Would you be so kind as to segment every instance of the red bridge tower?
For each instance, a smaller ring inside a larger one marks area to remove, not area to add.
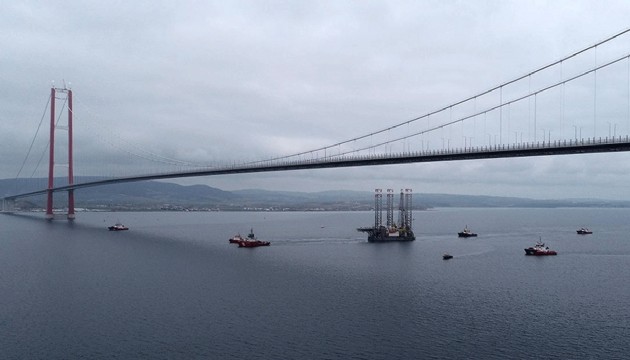
[[[72,94],[72,90],[65,88],[59,88],[51,87],[50,110],[50,138],[49,163],[47,201],[46,218],[53,219],[53,201],[54,175],[54,170],[55,162],[54,158],[55,130],[56,126],[55,121],[55,105],[57,92],[66,94],[68,106],[68,185],[73,185],[73,129],[72,121],[73,115]],[[68,190],[68,209],[67,218],[71,220],[75,218],[74,199],[73,190]]]

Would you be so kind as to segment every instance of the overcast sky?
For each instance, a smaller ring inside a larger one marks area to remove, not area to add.
[[[164,157],[205,164],[249,160],[294,153],[335,143],[417,117],[525,74],[630,27],[630,1],[161,1],[3,1],[0,12],[0,142],[0,178],[15,178],[44,113],[52,81],[57,87],[71,86],[75,100],[75,175],[97,175],[127,166],[121,148],[138,148]],[[544,198],[598,198],[630,199],[630,153],[466,161],[181,179],[180,184],[201,183],[227,190],[251,188],[294,191],[399,189],[412,187],[414,192],[474,194]],[[630,123],[623,117],[598,124],[601,133],[628,134]],[[46,117],[29,162],[36,163],[45,147],[48,126]],[[460,136],[442,135],[440,147],[452,140],[454,146],[466,140],[484,146],[484,134],[465,140]],[[568,124],[552,135],[572,138],[579,126]],[[505,136],[522,137],[522,131],[509,131]],[[30,176],[33,170],[23,170],[20,176]]]

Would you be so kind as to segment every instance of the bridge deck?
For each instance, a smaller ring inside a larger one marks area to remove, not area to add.
[[[447,149],[418,152],[391,154],[383,154],[360,156],[334,156],[309,160],[255,162],[246,164],[181,172],[141,175],[109,179],[63,186],[26,193],[7,196],[4,200],[13,200],[20,198],[44,194],[50,191],[54,192],[74,190],[82,188],[129,182],[175,178],[193,177],[262,172],[289,171],[294,170],[368,166],[429,162],[524,157],[558,155],[630,151],[630,138],[627,136],[622,138],[589,139],[534,143],[528,143],[513,145],[504,145],[489,147],[475,147],[463,149]]]

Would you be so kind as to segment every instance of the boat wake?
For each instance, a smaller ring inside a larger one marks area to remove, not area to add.
[[[317,245],[329,245],[334,244],[339,245],[350,244],[365,243],[365,240],[360,238],[349,238],[345,239],[333,238],[311,238],[309,239],[294,239],[278,240],[274,240],[274,245],[298,246]]]

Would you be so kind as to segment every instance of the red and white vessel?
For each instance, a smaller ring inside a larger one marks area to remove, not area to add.
[[[233,243],[238,244],[239,247],[250,247],[269,246],[271,242],[267,241],[263,241],[256,239],[252,228],[246,239],[239,234],[238,234],[233,237],[229,239],[229,243]]]

